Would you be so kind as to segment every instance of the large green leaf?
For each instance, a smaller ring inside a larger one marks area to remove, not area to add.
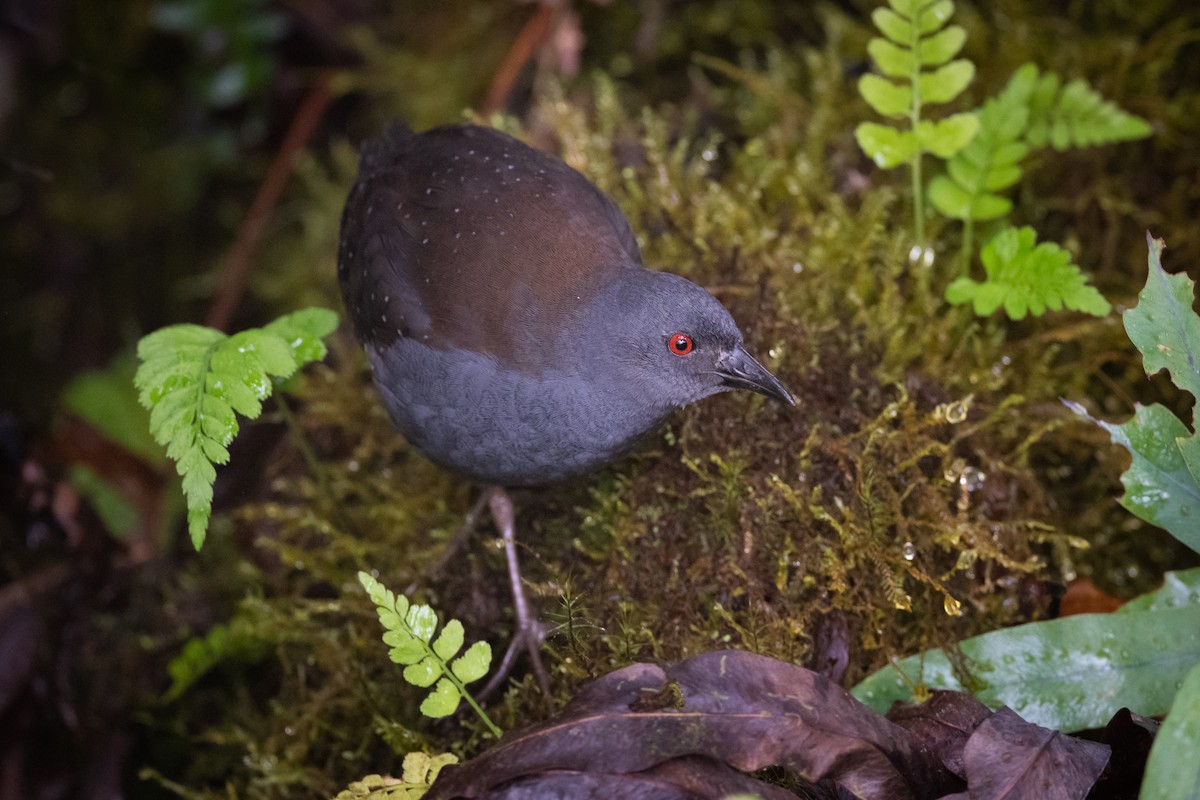
[[[913,686],[967,690],[993,708],[1005,704],[1032,723],[1060,730],[1077,730],[1104,726],[1116,710],[1124,706],[1148,716],[1167,712],[1179,683],[1200,658],[1200,606],[1190,606],[1113,614],[1091,614],[1033,623],[991,632],[961,642],[953,659],[939,649],[902,659],[874,673],[851,691],[860,701],[882,713],[896,700],[911,701]]]
[[[1138,305],[1124,313],[1124,324],[1130,339],[1141,353],[1145,370],[1150,375],[1166,368],[1175,385],[1200,400],[1200,316],[1191,310],[1195,295],[1193,281],[1184,273],[1168,275],[1162,267],[1161,260],[1164,242],[1147,234],[1149,248],[1147,281],[1139,296]]]
[[[1183,450],[1197,447],[1195,437],[1171,411],[1160,405],[1144,406],[1137,404],[1133,418],[1120,425],[1092,419],[1110,433],[1113,442],[1126,448],[1132,455],[1131,467],[1121,477],[1125,492],[1119,502],[1133,514],[1171,533],[1188,547],[1200,553],[1200,489],[1184,458]],[[1088,416],[1081,406],[1069,404],[1077,413]]]
[[[1187,676],[1155,738],[1146,767],[1145,777],[1138,800],[1197,800],[1200,796],[1200,665],[1196,665]]]

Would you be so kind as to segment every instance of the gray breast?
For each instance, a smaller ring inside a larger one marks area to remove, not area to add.
[[[376,383],[393,420],[405,437],[435,463],[481,483],[509,486],[529,486],[557,482],[594,470],[628,453],[643,435],[661,422],[670,409],[650,409],[635,390],[600,369],[589,374],[548,371],[537,375],[499,368],[493,358],[460,350],[437,350],[410,339],[400,339],[385,347],[366,347]]]

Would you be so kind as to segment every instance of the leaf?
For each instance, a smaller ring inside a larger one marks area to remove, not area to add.
[[[1040,148],[1048,145],[1060,151],[1073,147],[1082,147],[1145,138],[1151,134],[1152,128],[1146,120],[1124,111],[1111,102],[1105,100],[1084,81],[1076,80],[1059,89],[1061,82],[1057,75],[1048,72],[1040,79],[1031,96],[1029,127],[1025,135],[1028,143],[1033,147]]]
[[[1066,736],[1062,733],[1025,722],[1009,708],[1002,709],[980,724],[970,736],[963,753],[964,771],[972,800],[1003,800],[1009,798],[1037,798],[1041,800],[1083,800],[1102,773],[1109,759],[1110,749],[1107,745]]]
[[[870,106],[877,112],[885,116],[894,117],[902,117],[907,115],[912,102],[912,93],[908,86],[898,85],[872,74],[867,74],[860,77],[858,86],[860,93]]]
[[[1122,605],[1115,613],[1130,613],[1136,611],[1145,611],[1163,608],[1175,608],[1190,605],[1200,605],[1200,567],[1187,570],[1167,572],[1159,589],[1142,595]]]
[[[1016,71],[1006,87],[999,95],[987,101],[977,114],[979,122],[977,135],[948,162],[945,173],[934,178],[929,187],[929,199],[941,213],[955,219],[980,221],[999,218],[1008,214],[1012,206],[1011,201],[995,193],[1013,186],[1023,174],[1018,164],[1028,152],[1028,146],[1021,141],[1029,115],[1029,99],[1037,78],[1037,67],[1027,63]]]
[[[1139,800],[1194,800],[1200,796],[1200,664],[1196,664],[1187,675],[1154,741],[1147,764]]]
[[[969,143],[976,134],[979,126],[979,119],[972,114],[964,113],[952,115],[936,122],[921,121],[916,130],[916,135],[922,149],[942,158],[949,158]]]
[[[961,59],[944,65],[932,72],[921,73],[917,79],[917,83],[923,103],[938,104],[948,102],[958,96],[975,76],[975,67],[969,60]]]
[[[451,664],[451,669],[455,676],[464,684],[473,682],[483,677],[490,667],[491,653],[490,645],[485,641],[481,641],[474,644]]]
[[[1180,440],[1189,448],[1196,446],[1195,437],[1171,411],[1158,404],[1149,406],[1135,405],[1135,417],[1122,424],[1116,425],[1089,417],[1079,405],[1067,404],[1074,410],[1107,430],[1113,442],[1126,448],[1132,455],[1131,467],[1120,477],[1126,493],[1119,500],[1121,505],[1138,517],[1169,532],[1193,550],[1200,551],[1200,487],[1184,461]]]
[[[890,77],[907,78],[917,70],[917,63],[912,50],[894,44],[886,39],[875,37],[868,42],[868,53],[875,62],[881,72]]]
[[[150,411],[150,433],[157,442],[167,447],[167,455],[176,462],[187,504],[189,533],[196,550],[202,546],[211,514],[212,488],[216,473],[213,465],[228,462],[228,446],[239,430],[237,413],[252,419],[261,412],[261,401],[271,393],[271,379],[290,376],[302,361],[296,355],[323,352],[323,345],[312,343],[316,331],[330,332],[336,325],[336,314],[319,309],[307,309],[276,321],[277,330],[289,334],[291,342],[267,326],[230,335],[194,324],[165,327],[142,338],[137,351],[141,363],[134,377],[139,402]]]
[[[962,48],[967,33],[959,26],[943,27],[955,8],[951,1],[919,2],[905,1],[889,2],[891,9],[876,9],[871,18],[884,36],[870,39],[867,49],[878,69],[886,78],[874,74],[864,75],[858,82],[859,93],[878,114],[893,118],[911,117],[912,130],[903,131],[877,124],[863,123],[856,127],[855,136],[862,150],[881,168],[892,168],[929,152],[947,159],[970,140],[979,122],[971,115],[957,115],[936,123],[918,118],[923,107],[953,100],[974,77],[975,66],[966,59],[951,60]],[[930,72],[924,67],[937,67]]]
[[[434,690],[425,699],[420,706],[421,713],[431,718],[439,718],[448,716],[456,710],[461,699],[459,691],[448,678],[443,677],[438,682]]]
[[[434,690],[421,705],[422,712],[429,716],[441,717],[453,713],[461,699],[465,699],[493,734],[499,738],[501,732],[466,691],[465,685],[485,675],[490,666],[491,650],[487,642],[477,642],[451,663],[447,662],[461,649],[464,642],[464,631],[460,621],[451,619],[436,638],[437,615],[429,605],[411,605],[406,597],[394,594],[365,572],[358,572],[359,580],[376,606],[379,619],[385,630],[382,641],[390,646],[389,657],[393,662],[406,665],[403,674],[405,681],[415,686],[423,688],[436,684]]]
[[[905,730],[860,705],[832,681],[805,669],[747,652],[724,651],[701,654],[667,669],[648,664],[634,664],[592,682],[550,722],[509,736],[465,766],[447,769],[426,798],[479,797],[515,778],[545,771],[571,770],[607,774],[637,773],[679,756],[700,756],[718,760],[746,773],[770,766],[784,767],[811,781],[832,780],[859,798],[911,799],[936,766]]]
[[[1051,242],[1035,245],[1036,233],[1030,226],[1019,228],[1006,228],[991,239],[983,248],[981,257],[988,277],[982,284],[966,277],[955,280],[946,290],[946,300],[955,305],[971,302],[977,316],[988,316],[1002,307],[1011,319],[1023,319],[1027,314],[1040,315],[1047,310],[1071,309],[1098,316],[1108,313],[1111,307],[1095,288],[1087,285],[1085,277],[1071,261],[1069,253]]]
[[[442,631],[434,641],[432,645],[433,650],[442,661],[447,661],[455,656],[461,648],[464,642],[464,631],[461,622],[452,618],[444,627]]]
[[[915,135],[908,131],[900,131],[874,123],[860,123],[855,130],[855,136],[861,149],[880,167],[886,169],[895,167],[906,162],[919,152],[919,146]]]
[[[283,316],[265,326],[265,330],[275,334],[288,343],[298,364],[302,366],[311,362],[323,360],[327,352],[324,338],[336,330],[338,323],[337,313],[327,309],[316,307],[310,307]]]
[[[1070,730],[1103,727],[1117,707],[1126,706],[1148,716],[1167,712],[1176,684],[1200,658],[1200,605],[1112,614],[1087,614],[1027,624],[991,632],[959,642],[953,661],[940,649],[898,660],[871,675],[852,690],[854,696],[876,710],[885,710],[896,700],[911,701],[912,686],[967,690],[991,707],[1010,706],[1030,722],[1055,729]],[[966,675],[957,673],[955,664],[965,667]]]
[[[956,25],[947,28],[923,40],[920,46],[920,62],[922,66],[937,66],[947,62],[960,52],[965,43],[966,33],[964,29]]]
[[[407,666],[403,672],[404,680],[414,686],[423,688],[433,685],[434,681],[443,676],[442,662],[428,655],[418,663]]]
[[[1123,318],[1128,336],[1141,353],[1146,374],[1152,375],[1161,370],[1166,369],[1175,385],[1200,401],[1200,317],[1192,309],[1195,296],[1193,281],[1184,273],[1169,276],[1162,267],[1161,255],[1165,245],[1161,239],[1154,239],[1148,232],[1147,239],[1149,248],[1147,281],[1139,296],[1138,304],[1124,313]]]

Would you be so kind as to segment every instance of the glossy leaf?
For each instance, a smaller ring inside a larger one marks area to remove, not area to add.
[[[1196,664],[1187,675],[1155,739],[1146,767],[1145,778],[1138,800],[1195,800],[1200,797],[1200,664]]]
[[[1158,589],[1140,596],[1122,605],[1115,613],[1128,613],[1165,608],[1174,608],[1192,605],[1200,605],[1200,567],[1187,570],[1167,572],[1163,580],[1163,585]]]
[[[1192,606],[1115,614],[1087,614],[993,631],[961,642],[953,661],[940,649],[905,658],[874,673],[852,690],[854,696],[876,710],[886,710],[895,700],[911,701],[912,686],[968,690],[992,708],[1007,704],[1027,720],[1046,727],[1067,730],[1103,727],[1117,708],[1125,706],[1147,716],[1167,712],[1179,682],[1200,658],[1200,606]]]
[[[1136,516],[1168,531],[1193,550],[1200,551],[1200,488],[1185,461],[1182,448],[1196,448],[1195,437],[1171,411],[1160,405],[1144,406],[1137,404],[1133,418],[1119,425],[1092,419],[1108,431],[1113,442],[1126,448],[1132,455],[1131,467],[1121,477],[1125,492],[1118,502]],[[1080,406],[1071,406],[1079,413],[1086,415]]]
[[[1130,339],[1141,353],[1145,370],[1150,375],[1164,369],[1169,372],[1172,383],[1200,400],[1200,316],[1191,310],[1195,299],[1194,282],[1183,272],[1171,276],[1162,268],[1161,259],[1164,242],[1147,234],[1149,248],[1147,281],[1139,296],[1138,304],[1123,314],[1124,324]]]

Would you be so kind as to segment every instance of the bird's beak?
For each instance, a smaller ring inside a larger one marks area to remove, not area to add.
[[[723,384],[732,388],[746,389],[778,400],[790,405],[795,405],[794,399],[781,382],[753,358],[740,344],[736,349],[718,359],[716,372],[723,378]]]

